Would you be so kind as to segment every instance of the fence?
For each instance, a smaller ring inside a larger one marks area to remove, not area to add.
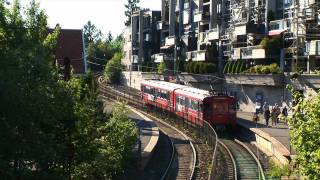
[[[217,163],[216,159],[217,155],[216,151],[217,147],[217,140],[218,138],[216,133],[212,126],[207,122],[200,119],[196,119],[192,122],[188,121],[186,117],[188,117],[188,113],[184,113],[183,117],[179,116],[175,113],[168,111],[172,107],[167,107],[168,110],[165,110],[157,105],[157,103],[154,103],[154,106],[148,106],[144,103],[143,103],[141,99],[141,95],[138,90],[137,90],[122,86],[115,86],[113,87],[101,85],[100,88],[106,97],[115,100],[125,102],[130,106],[148,113],[154,116],[157,116],[164,120],[188,130],[194,134],[198,139],[200,139],[210,147],[213,152],[212,161],[212,168],[211,173],[209,178],[213,180],[217,173],[216,171]]]

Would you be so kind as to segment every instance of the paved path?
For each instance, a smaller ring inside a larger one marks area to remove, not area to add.
[[[259,117],[260,121],[257,123],[253,122],[252,119],[253,113],[243,112],[239,112],[237,113],[238,119],[238,124],[242,125],[247,128],[249,129],[252,128],[258,128],[269,135],[270,136],[276,139],[282,144],[286,147],[286,149],[290,151],[290,137],[289,133],[290,131],[287,125],[283,122],[278,123],[276,126],[271,126],[267,127],[265,124],[265,119],[264,121],[263,115],[259,115]]]

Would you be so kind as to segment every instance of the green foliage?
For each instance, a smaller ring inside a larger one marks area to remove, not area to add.
[[[141,0],[127,0],[127,4],[125,4],[125,9],[126,7],[125,13],[124,11],[126,18],[127,16],[127,19],[125,23],[125,26],[130,26],[131,24],[131,17],[132,13],[140,9],[140,7],[138,5],[140,1]]]
[[[188,73],[201,74],[215,73],[217,70],[217,68],[215,64],[213,63],[201,62],[197,62],[189,61],[187,65],[186,69]]]
[[[231,61],[227,71],[227,73],[232,73],[232,69],[235,62],[233,61]]]
[[[224,67],[223,72],[224,74],[228,73],[228,70],[231,63],[229,60]]]
[[[81,78],[72,78],[68,81],[62,81],[58,69],[54,67],[55,61],[54,53],[59,32],[59,26],[55,31],[48,35],[45,13],[39,9],[39,5],[32,1],[23,15],[19,4],[15,0],[12,10],[5,9],[1,0],[0,7],[0,63],[0,124],[0,175],[1,179],[110,179],[116,173],[121,171],[130,151],[130,147],[135,141],[136,131],[131,124],[124,120],[118,125],[113,122],[123,116],[116,115],[106,123],[102,118],[101,106],[96,100],[97,92],[97,86],[92,72]],[[109,131],[98,131],[104,127],[117,127]],[[118,139],[118,143],[112,142],[113,132]]]
[[[271,162],[270,161],[271,166],[270,170],[267,171],[266,174],[268,178],[277,179],[281,179],[282,176],[290,176],[292,172],[291,171],[289,167],[289,165],[279,166],[278,167],[275,163]]]
[[[121,77],[122,67],[121,62],[122,54],[120,53],[116,53],[113,58],[109,61],[108,62],[105,69],[104,74],[105,79],[110,83],[115,84],[120,83]]]
[[[92,21],[89,21],[84,25],[83,30],[85,42],[86,48],[89,44],[90,43],[95,43],[101,40],[102,34],[102,33],[95,25],[90,22]]]
[[[235,61],[233,64],[232,71],[229,73],[237,73],[237,68],[240,61],[238,60],[239,61]]]
[[[320,179],[320,169],[319,165],[320,159],[320,122],[320,112],[319,114],[320,106],[320,95],[318,94],[315,96],[311,96],[304,98],[302,94],[299,91],[295,91],[292,86],[288,86],[288,88],[292,93],[295,100],[296,104],[293,108],[294,108],[293,116],[289,120],[289,124],[291,128],[291,133],[290,131],[291,139],[291,143],[298,153],[295,161],[299,166],[299,170],[309,179]]]
[[[280,52],[281,46],[282,48],[282,43],[280,38],[265,38],[260,42],[260,46],[264,49],[265,49],[266,53],[273,56],[278,56]]]
[[[167,69],[165,62],[162,61],[162,62],[157,65],[157,69],[159,74],[163,74]]]
[[[252,67],[245,71],[243,72],[246,73],[263,74],[271,74],[269,73],[276,74],[282,74],[283,72],[280,68],[276,63],[272,63],[274,64],[266,65],[257,65]]]

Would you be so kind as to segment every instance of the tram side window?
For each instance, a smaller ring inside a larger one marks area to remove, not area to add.
[[[163,90],[157,89],[156,92],[156,96],[163,99],[168,100],[169,100],[169,93],[168,92]]]
[[[199,110],[198,101],[194,100],[191,100],[190,107],[192,110],[198,111]]]
[[[176,100],[179,105],[183,105],[184,107],[185,103],[185,97],[181,96],[178,96],[177,95]]]
[[[144,93],[153,95],[154,93],[154,89],[152,87],[144,86]]]

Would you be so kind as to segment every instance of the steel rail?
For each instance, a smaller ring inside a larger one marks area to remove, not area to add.
[[[251,150],[243,143],[237,139],[235,139],[235,142],[239,144],[247,150],[255,160],[259,168],[260,174],[262,176],[262,180],[265,180],[266,178],[261,164],[259,160]]]
[[[238,179],[237,176],[237,169],[236,162],[233,156],[233,155],[230,150],[223,142],[219,141],[219,145],[220,143],[227,151],[229,155],[229,158],[230,156],[234,169],[234,173],[233,171],[234,175],[234,179],[237,180]]]

